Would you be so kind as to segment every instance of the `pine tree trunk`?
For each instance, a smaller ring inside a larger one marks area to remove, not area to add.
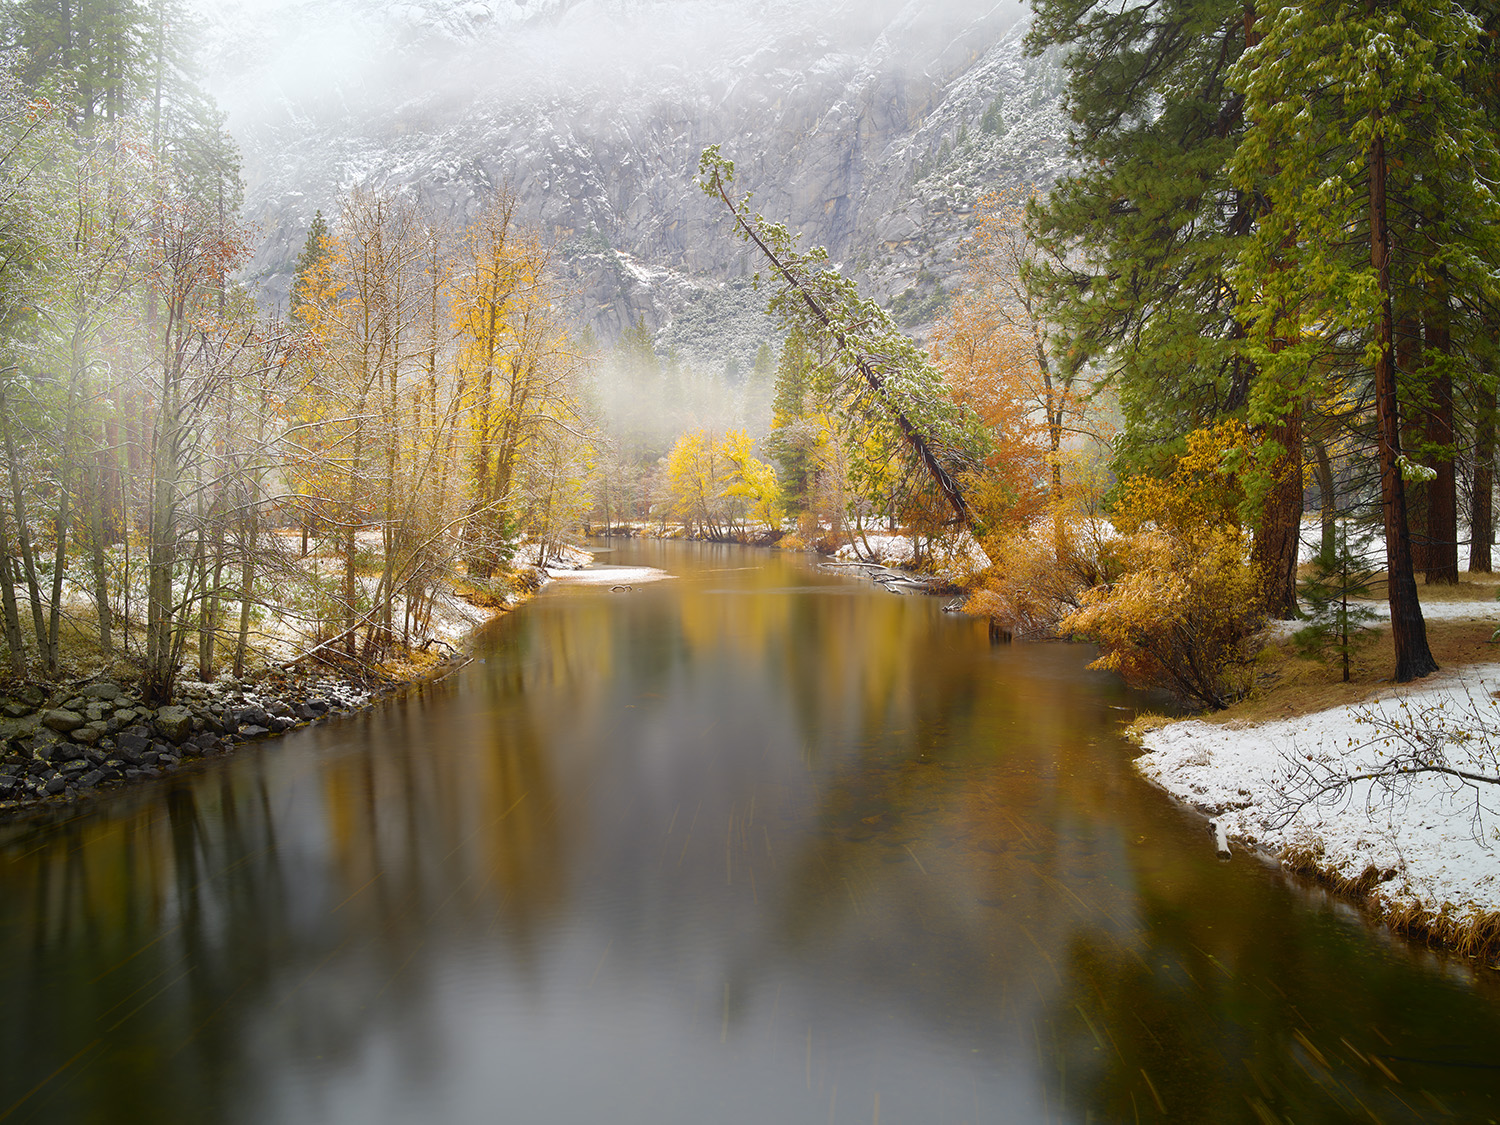
[[[1259,570],[1265,611],[1271,617],[1285,620],[1297,617],[1296,570],[1300,547],[1301,518],[1303,503],[1302,425],[1304,406],[1300,400],[1278,424],[1266,428],[1265,437],[1280,444],[1284,451],[1274,467],[1275,481],[1265,504],[1252,548],[1252,564]]]
[[[1425,406],[1414,402],[1411,389],[1414,384],[1413,374],[1421,367],[1421,324],[1415,313],[1407,311],[1395,319],[1393,345],[1395,372],[1399,392],[1406,392],[1407,404],[1402,410],[1402,449],[1413,450],[1419,447],[1425,435],[1425,427],[1419,423],[1425,417]],[[1430,565],[1431,555],[1428,533],[1429,482],[1421,480],[1404,480],[1404,487],[1408,522],[1412,533],[1410,542],[1414,571],[1425,572]]]
[[[1388,596],[1396,661],[1395,680],[1409,683],[1438,669],[1428,645],[1414,574],[1403,483],[1398,459],[1400,455],[1400,422],[1394,350],[1386,193],[1387,171],[1384,138],[1378,121],[1368,157],[1371,260],[1380,286],[1379,350],[1374,372],[1383,521],[1387,547]]]
[[[1428,484],[1427,532],[1428,556],[1425,572],[1427,583],[1456,584],[1458,580],[1457,492],[1454,458],[1454,411],[1452,374],[1446,363],[1441,363],[1429,390],[1430,405],[1425,417],[1425,438],[1429,447],[1441,447],[1432,456],[1432,466],[1438,475]],[[1451,351],[1449,300],[1446,270],[1440,267],[1429,287],[1430,298],[1426,324],[1426,349],[1446,359]]]
[[[1314,473],[1320,496],[1320,523],[1321,527],[1320,554],[1331,558],[1337,549],[1336,534],[1337,502],[1334,476],[1326,443],[1318,438],[1312,438],[1311,443],[1314,454]]]
[[[1495,387],[1481,385],[1477,392],[1479,402],[1476,421],[1474,465],[1470,506],[1470,538],[1469,571],[1476,573],[1491,573],[1492,566],[1494,465],[1497,417]]]

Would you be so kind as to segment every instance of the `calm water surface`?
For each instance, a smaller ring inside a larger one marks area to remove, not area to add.
[[[196,772],[102,802],[62,824],[10,826],[0,838],[0,1114],[5,1122],[487,1122],[632,1123],[1490,1120],[1500,1115],[1500,975],[1406,949],[1249,858],[1219,864],[1203,826],[1133,776],[1118,727],[1140,703],[1068,645],[988,646],[978,623],[946,617],[935,599],[894,597],[769,553],[645,543],[600,558],[667,568],[675,579],[626,591],[560,584],[493,629],[470,669],[368,715],[312,728]]]

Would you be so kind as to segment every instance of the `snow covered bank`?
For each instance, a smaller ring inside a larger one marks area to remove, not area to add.
[[[561,580],[570,585],[638,585],[676,577],[665,571],[651,567],[613,566],[598,566],[584,569],[552,572],[550,576],[555,580]]]
[[[955,577],[976,572],[990,566],[990,560],[979,543],[966,531],[959,535],[935,538],[929,544],[925,568],[945,577]],[[891,567],[910,568],[918,561],[913,539],[907,535],[873,534],[855,536],[854,541],[839,548],[833,557],[838,560],[872,562]]]
[[[1494,957],[1500,948],[1500,787],[1443,774],[1402,772],[1393,777],[1356,780],[1308,800],[1331,777],[1352,777],[1382,770],[1394,757],[1434,743],[1433,730],[1450,762],[1493,775],[1500,734],[1500,708],[1493,695],[1500,687],[1500,663],[1469,666],[1402,688],[1390,688],[1381,700],[1335,708],[1296,719],[1237,726],[1185,720],[1146,733],[1137,768],[1150,780],[1214,818],[1222,839],[1258,846],[1296,869],[1317,874],[1340,889],[1361,896],[1397,928]]]

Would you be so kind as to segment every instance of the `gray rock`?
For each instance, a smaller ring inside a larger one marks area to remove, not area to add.
[[[106,701],[118,698],[123,693],[118,685],[106,681],[102,681],[97,683],[88,685],[83,688],[81,693],[85,698]]]
[[[174,743],[179,743],[190,737],[193,732],[193,715],[187,708],[179,706],[167,706],[159,709],[154,720],[155,729],[165,738]]]
[[[21,744],[27,754],[37,759],[45,761],[50,759],[55,748],[63,742],[58,732],[48,729],[42,729],[30,738],[25,740]]]
[[[35,733],[40,725],[40,716],[33,714],[29,714],[22,717],[0,720],[0,741],[9,741],[29,737]]]
[[[96,725],[92,723],[79,728],[71,733],[70,737],[75,742],[86,746],[96,744],[103,736],[104,732],[101,728],[103,724]]]
[[[106,775],[105,771],[96,768],[86,773],[79,777],[76,783],[79,787],[90,788],[95,786],[105,779]]]
[[[14,700],[7,700],[0,708],[0,712],[12,719],[21,717],[30,714],[33,708],[24,703]]]
[[[67,777],[84,773],[89,771],[90,767],[89,763],[82,759],[78,759],[66,763],[60,767],[60,772],[63,776]]]
[[[150,738],[131,732],[122,732],[116,739],[116,745],[122,754],[129,754],[138,755],[149,748],[151,743]]]
[[[44,711],[41,721],[44,725],[52,730],[64,733],[69,733],[83,726],[86,720],[84,716],[75,711],[63,708]]]
[[[66,787],[67,782],[61,775],[57,775],[45,783],[45,791],[47,795],[56,795],[62,793]]]
[[[271,716],[265,709],[259,706],[252,706],[236,712],[235,719],[241,726],[252,725],[265,728],[269,726]]]
[[[259,737],[270,733],[269,728],[253,724],[249,724],[241,728],[239,735],[241,739],[247,740]]]

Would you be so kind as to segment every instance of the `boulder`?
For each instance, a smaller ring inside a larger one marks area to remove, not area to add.
[[[102,681],[84,687],[80,694],[87,699],[107,701],[117,699],[122,693],[119,686],[106,681]]]
[[[169,706],[158,709],[154,722],[156,731],[173,743],[180,743],[193,734],[193,715],[187,708],[180,706]]]
[[[40,724],[40,717],[34,714],[16,718],[8,718],[0,721],[0,741],[10,741],[32,736],[37,730]]]
[[[75,711],[64,708],[58,708],[44,712],[41,720],[42,724],[54,731],[66,734],[70,733],[84,725],[86,721],[83,715]]]
[[[151,739],[140,734],[131,732],[122,732],[116,739],[116,745],[122,755],[138,755],[150,747]]]

